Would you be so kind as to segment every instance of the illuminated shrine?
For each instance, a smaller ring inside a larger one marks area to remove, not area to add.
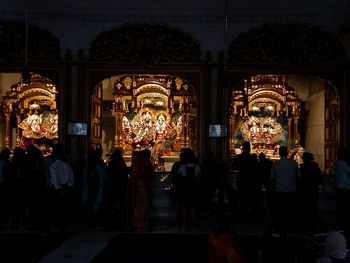
[[[51,145],[57,141],[58,137],[58,114],[56,102],[56,97],[57,93],[55,85],[48,79],[37,74],[31,74],[30,85],[22,82],[13,85],[3,98],[2,107],[6,122],[5,147],[9,148],[20,147],[24,147],[24,148],[30,144],[33,144],[43,151],[44,154],[51,152]],[[15,129],[16,138],[12,138],[11,129]]]
[[[289,87],[286,83],[286,76],[258,75],[245,80],[243,87],[238,87],[232,91],[230,125],[230,153],[231,157],[240,152],[240,146],[244,140],[251,143],[251,152],[258,154],[262,152],[271,159],[278,159],[278,149],[281,144],[291,144],[298,145],[300,136],[299,127],[299,122],[301,111],[301,101],[293,88]]]
[[[114,89],[114,109],[116,125],[114,148],[122,151],[124,155],[129,155],[134,151],[148,149],[151,151],[151,158],[157,170],[160,171],[164,170],[164,157],[169,156],[178,156],[182,149],[190,148],[190,137],[189,124],[192,99],[192,87],[184,80],[180,78],[164,75],[134,75],[132,76],[122,76],[116,81]]]

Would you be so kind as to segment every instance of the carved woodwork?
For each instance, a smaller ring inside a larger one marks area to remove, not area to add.
[[[150,62],[154,63],[165,62],[170,63],[193,62],[199,62],[201,54],[199,41],[195,39],[188,33],[184,32],[179,28],[163,24],[151,24],[131,23],[122,25],[101,33],[94,38],[91,43],[89,60],[94,61],[129,62]]]
[[[345,61],[345,50],[343,45],[338,38],[332,32],[315,25],[305,24],[288,24],[273,23],[265,24],[260,27],[253,28],[247,32],[240,34],[238,38],[234,40],[230,43],[228,53],[230,62],[247,63],[308,63],[313,64],[322,62],[341,61]]]
[[[8,21],[0,20],[0,59],[13,60],[23,60],[25,52],[25,22],[19,21]],[[28,58],[31,60],[61,60],[60,53],[60,49],[59,40],[54,36],[47,30],[41,28],[36,25],[29,25],[28,46]]]

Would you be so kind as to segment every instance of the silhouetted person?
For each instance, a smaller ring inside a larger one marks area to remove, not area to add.
[[[110,161],[108,165],[106,182],[105,185],[105,198],[108,214],[111,218],[112,222],[111,221],[112,226],[121,226],[125,221],[126,192],[128,179],[128,173],[126,165],[120,150],[116,150],[112,153]]]
[[[100,210],[103,199],[104,185],[104,166],[101,162],[100,155],[96,150],[89,150],[88,156],[85,168],[84,173],[82,188],[82,203],[86,205],[86,207],[91,226],[95,230],[96,226],[97,215]]]
[[[197,219],[197,212],[199,200],[199,182],[201,171],[196,159],[194,152],[190,149],[185,149],[184,154],[184,164],[181,165],[178,171],[178,174],[180,178],[179,192],[180,192],[179,200],[179,204],[181,208],[182,215],[183,221],[186,227],[190,227],[198,224]]]
[[[297,187],[296,182],[297,178],[300,177],[300,171],[297,164],[294,160],[287,158],[288,152],[287,148],[284,146],[279,147],[279,154],[281,159],[277,161],[272,165],[271,172],[271,178],[275,183],[275,189],[276,217],[276,221],[275,223],[277,232],[281,234],[285,234],[285,231],[295,226],[296,194]]]
[[[26,169],[27,167],[26,183],[31,184],[26,187],[29,192],[30,198],[29,196],[28,213],[29,227],[39,228],[43,228],[43,218],[45,206],[45,199],[44,201],[45,193],[45,181],[46,183],[42,151],[33,145],[29,145],[27,148],[27,154]]]
[[[180,181],[181,179],[178,173],[178,171],[182,164],[184,164],[184,152],[180,153],[180,160],[175,162],[172,166],[171,171],[171,184],[172,182],[171,194],[172,202],[175,209],[175,222],[176,226],[180,222],[181,218],[181,214],[179,204],[179,195],[182,193],[179,193],[180,189],[179,188]]]
[[[72,190],[75,182],[75,178],[72,169],[70,165],[63,157],[63,149],[62,145],[57,145],[54,149],[52,153],[52,157],[53,163],[49,166],[50,174],[50,185],[52,189],[53,195],[54,204],[53,204],[55,212],[54,215],[57,220],[57,224],[61,229],[62,232],[66,231],[66,227],[69,219],[71,219],[71,206]]]
[[[150,158],[149,150],[145,150],[143,151],[133,152],[133,156],[131,168],[131,196],[130,194],[131,202],[131,225],[134,230],[139,231],[144,231],[148,229],[149,225],[149,217],[151,202],[152,187],[153,171],[153,167],[150,161],[149,156]]]
[[[263,213],[264,211],[264,201],[266,200],[268,205],[269,213],[271,217],[273,213],[273,201],[272,192],[273,188],[272,183],[270,176],[270,173],[273,162],[271,160],[267,159],[265,155],[261,152],[258,157],[259,159],[258,167],[259,173],[259,181],[258,181],[262,191],[260,192],[261,194],[259,200],[260,198],[260,208]]]
[[[314,161],[313,154],[308,152],[304,152],[302,158],[303,162],[300,167],[301,173],[301,178],[303,195],[304,217],[305,222],[308,228],[320,222],[320,216],[318,212],[318,197],[319,187],[322,183],[321,171],[319,165]]]
[[[350,178],[350,168],[347,162],[348,160],[348,154],[346,148],[339,148],[337,151],[337,159],[334,163],[335,183],[337,198],[336,205],[338,225],[339,228],[344,230],[347,238],[350,238]]]
[[[25,169],[26,169],[25,165],[26,157],[24,149],[19,147],[15,147],[14,154],[12,158],[12,164],[11,173],[8,181],[7,188],[9,192],[8,198],[9,202],[9,209],[10,207],[8,222],[8,228],[17,228],[24,225],[25,212],[25,202],[26,204],[25,197],[26,199],[25,192],[25,181],[24,183],[25,175]]]
[[[6,228],[5,223],[8,213],[8,191],[7,187],[8,179],[11,175],[11,164],[9,158],[11,153],[9,149],[6,148],[1,151],[0,156],[0,229],[2,228]]]
[[[256,206],[255,202],[258,188],[257,175],[258,164],[256,156],[250,154],[250,142],[245,142],[242,144],[243,152],[235,157],[232,164],[232,169],[238,171],[237,176],[238,205],[238,215],[245,219],[252,215]]]

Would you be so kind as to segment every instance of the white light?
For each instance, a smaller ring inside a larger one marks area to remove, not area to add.
[[[253,106],[252,109],[254,111],[258,111],[260,109],[256,106]]]
[[[266,108],[269,110],[273,110],[273,106],[270,105]]]
[[[146,98],[145,103],[151,103],[151,100],[147,99]]]
[[[161,105],[165,104],[164,103],[163,101],[157,101],[156,104]]]

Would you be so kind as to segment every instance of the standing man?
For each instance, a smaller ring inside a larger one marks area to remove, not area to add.
[[[256,218],[257,212],[257,204],[258,182],[257,178],[258,170],[258,161],[255,155],[250,154],[250,143],[246,141],[242,144],[243,152],[235,157],[232,164],[232,168],[238,171],[237,178],[238,207],[238,211],[243,220],[251,219]]]
[[[297,164],[294,160],[287,158],[288,152],[287,147],[283,146],[279,148],[279,154],[281,158],[272,165],[270,177],[275,183],[275,195],[276,214],[275,218],[276,220],[275,224],[277,233],[281,234],[285,234],[286,230],[290,229],[295,221],[296,199],[296,189],[297,191],[296,183],[297,177],[301,177],[300,171]]]

